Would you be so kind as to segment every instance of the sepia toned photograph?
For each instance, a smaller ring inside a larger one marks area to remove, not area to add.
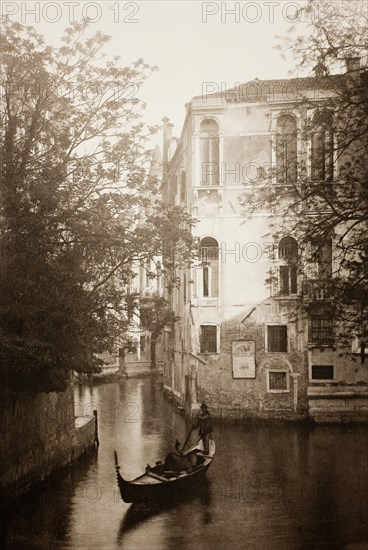
[[[0,547],[16,550],[368,550],[368,0],[261,0],[227,1],[178,0],[2,1],[0,8],[0,150]]]

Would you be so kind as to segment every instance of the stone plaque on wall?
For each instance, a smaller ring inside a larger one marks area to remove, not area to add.
[[[232,353],[233,375],[234,378],[255,378],[255,341],[251,340],[238,340],[232,342]]]

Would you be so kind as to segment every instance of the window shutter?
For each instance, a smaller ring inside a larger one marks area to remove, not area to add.
[[[211,171],[210,180],[210,185],[219,185],[219,138],[209,138],[210,154]]]
[[[297,177],[297,138],[296,133],[291,133],[286,136],[286,157],[285,161],[286,175],[286,180],[288,183],[296,181]]]
[[[326,239],[320,243],[319,254],[319,276],[322,278],[328,278],[332,276],[332,239]]]
[[[209,139],[205,138],[201,138],[201,183],[204,185],[210,185],[210,175],[207,173],[211,170],[208,167],[210,160]]]
[[[313,181],[325,181],[325,133],[322,131],[318,131],[313,133],[312,138],[312,145],[311,168],[311,175]]]
[[[203,295],[204,297],[208,297],[209,295],[209,270],[208,266],[204,266],[203,269]]]
[[[214,259],[211,263],[212,272],[211,273],[212,277],[211,278],[211,296],[214,297],[218,297],[219,295],[219,261]]]
[[[276,137],[276,179],[277,183],[285,183],[285,173],[284,166],[285,162],[284,155],[284,136],[279,134]]]
[[[325,158],[325,177],[326,181],[333,181],[334,169],[334,154],[333,133],[331,129],[326,131],[325,138],[326,145]]]
[[[280,293],[286,295],[290,294],[289,283],[289,267],[287,266],[280,266]]]
[[[290,266],[290,290],[291,294],[296,294],[297,292],[297,270],[296,266]]]

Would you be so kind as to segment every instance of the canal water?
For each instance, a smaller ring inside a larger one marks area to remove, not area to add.
[[[98,409],[100,447],[96,453],[55,481],[41,493],[31,495],[6,514],[5,547],[13,549],[128,550],[208,550],[212,549],[247,550],[304,550],[321,549],[368,550],[368,426],[312,426],[301,424],[252,423],[244,421],[229,424],[222,420],[215,421],[216,456],[207,475],[207,482],[191,494],[168,505],[134,506],[125,504],[118,493],[112,451],[117,450],[122,473],[128,480],[142,473],[148,461],[152,464],[173,449],[176,437],[184,441],[187,427],[183,417],[172,403],[164,397],[159,379],[145,378],[102,384],[94,387],[77,386],[74,394],[78,414],[91,414],[93,409]]]

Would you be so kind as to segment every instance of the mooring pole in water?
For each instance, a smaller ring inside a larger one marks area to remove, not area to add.
[[[97,447],[99,446],[98,429],[98,414],[97,410],[93,410],[93,414],[95,418],[95,429],[94,442]]]
[[[120,467],[118,463],[118,458],[116,450],[114,450],[114,455],[115,469],[118,470],[120,469]]]

